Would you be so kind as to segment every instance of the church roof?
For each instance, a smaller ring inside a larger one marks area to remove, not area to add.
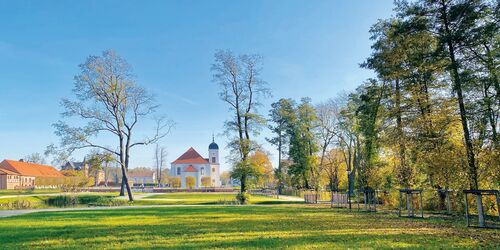
[[[219,149],[218,145],[214,142],[213,142],[209,145],[209,149]]]
[[[174,161],[171,163],[176,164],[184,163],[195,164],[208,164],[209,162],[204,158],[195,150],[192,147],[187,150],[187,151]]]
[[[198,172],[198,170],[191,165],[190,165],[186,167],[185,167],[183,171],[184,172]]]
[[[214,135],[212,135],[212,142],[209,146],[209,150],[218,150],[219,148],[217,144],[216,144],[214,139]]]

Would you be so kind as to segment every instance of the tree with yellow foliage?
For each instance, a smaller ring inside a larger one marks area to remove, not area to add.
[[[201,186],[204,187],[210,187],[211,185],[211,178],[207,176],[205,176],[201,178]]]
[[[185,176],[186,186],[187,188],[191,188],[190,189],[195,187],[196,186],[196,182],[195,178],[191,176],[187,176],[186,178]]]
[[[274,179],[273,168],[270,160],[268,154],[262,151],[258,150],[248,156],[248,160],[255,170],[256,174],[254,185],[258,187],[274,187]]]

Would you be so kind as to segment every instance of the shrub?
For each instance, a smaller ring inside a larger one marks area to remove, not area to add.
[[[79,200],[77,196],[62,195],[60,196],[49,197],[45,202],[46,204],[50,206],[62,207],[66,207],[75,206],[78,204],[79,204]]]
[[[186,186],[187,188],[191,188],[190,189],[195,187],[196,185],[196,180],[195,178],[191,176],[187,176],[186,178],[185,176]]]
[[[241,192],[237,194],[236,198],[239,202],[241,204],[248,204],[250,201],[251,195],[246,192]]]
[[[179,177],[168,177],[168,182],[172,188],[180,188],[181,186],[181,178]]]
[[[5,209],[9,210],[16,209],[28,209],[35,208],[33,207],[37,204],[30,202],[32,201],[21,199],[17,200],[15,200],[2,203],[0,203],[0,209]]]
[[[379,203],[389,209],[398,209],[399,203],[399,192],[391,191],[383,191],[378,193],[378,199]]]
[[[223,205],[239,205],[240,203],[240,201],[236,199],[219,199],[216,203],[216,204]]]
[[[125,200],[117,199],[112,198],[114,197],[104,196],[100,196],[102,197],[98,197],[94,202],[90,203],[88,203],[89,205],[98,206],[121,206],[126,205],[129,203]]]
[[[79,203],[82,204],[90,204],[95,203],[102,197],[108,197],[108,196],[90,195],[80,195],[82,196],[78,196]]]
[[[50,197],[44,202],[50,206],[63,207],[67,207],[80,205],[101,206],[119,206],[126,205],[128,201],[124,200],[114,199],[114,197],[112,196],[87,195],[78,196],[63,195],[59,196]]]

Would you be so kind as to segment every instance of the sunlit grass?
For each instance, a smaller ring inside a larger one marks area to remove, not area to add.
[[[150,196],[144,199],[140,200],[134,202],[135,205],[153,205],[151,204],[160,205],[189,205],[224,204],[230,203],[236,199],[236,193],[167,193],[165,194],[158,194]],[[250,202],[252,204],[269,204],[292,203],[285,200],[280,200],[273,197],[266,196],[260,195],[252,195]]]
[[[89,211],[47,212],[0,219],[0,246],[4,249],[33,248],[98,248],[181,248],[185,249],[218,248],[250,249],[255,248],[329,249],[336,248],[417,248],[423,249],[456,248],[476,249],[481,247],[495,249],[500,243],[500,234],[492,230],[467,229],[459,222],[446,219],[428,219],[420,220],[402,219],[390,214],[374,213],[360,213],[335,210],[328,208],[306,207],[302,205],[282,205],[278,206],[228,206],[174,207],[160,208]]]

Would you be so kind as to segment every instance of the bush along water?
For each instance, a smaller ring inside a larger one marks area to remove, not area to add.
[[[118,206],[127,205],[127,201],[123,200],[114,199],[114,197],[110,196],[106,196],[84,195],[81,196],[65,195],[50,197],[45,201],[46,205],[50,206],[61,207],[72,207],[80,205],[97,206]]]
[[[49,198],[45,200],[46,205],[50,206],[61,207],[72,207],[78,205],[79,203],[78,197],[74,196],[64,195],[60,196],[49,197]]]

